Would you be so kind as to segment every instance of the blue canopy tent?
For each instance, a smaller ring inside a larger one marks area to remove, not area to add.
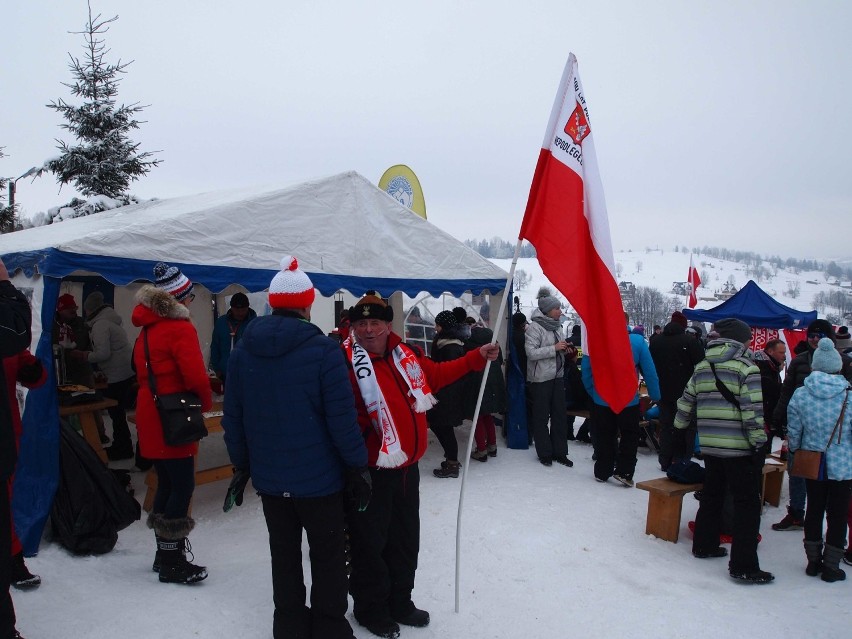
[[[153,264],[162,260],[178,266],[191,280],[215,294],[236,283],[251,292],[264,291],[279,268],[279,261],[285,254],[295,255],[319,292],[327,298],[344,289],[357,296],[371,287],[386,296],[399,291],[414,297],[423,290],[438,295],[446,291],[458,296],[467,291],[478,294],[485,290],[501,296],[508,274],[407,208],[354,171],[285,188],[254,188],[147,202],[68,221],[3,235],[0,252],[14,283],[32,295],[35,352],[50,373],[49,383],[28,393],[13,506],[16,528],[27,556],[35,554],[58,482],[59,427],[55,372],[52,359],[51,328],[63,278],[97,276],[117,287],[151,279]]]
[[[782,304],[763,291],[754,281],[749,280],[747,284],[729,299],[711,309],[684,309],[683,313],[690,320],[708,322],[712,323],[722,319],[732,317],[747,323],[750,327],[757,328],[792,329],[804,328],[818,317],[816,311],[805,312],[796,310]]]

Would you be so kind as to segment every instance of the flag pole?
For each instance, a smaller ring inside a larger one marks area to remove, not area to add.
[[[462,461],[462,471],[458,507],[457,515],[455,557],[455,612],[458,613],[460,609],[460,587],[461,533],[462,515],[468,467],[470,461],[476,426],[479,415],[491,361],[487,361],[483,373],[466,448],[466,452]],[[492,344],[496,343],[508,301],[510,287],[513,279],[523,240],[519,237],[515,250],[508,277],[504,288],[503,295],[493,330]]]

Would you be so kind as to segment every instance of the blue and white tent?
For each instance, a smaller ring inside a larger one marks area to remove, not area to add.
[[[51,331],[56,303],[64,277],[101,277],[117,287],[151,279],[153,265],[161,260],[178,266],[191,280],[216,295],[236,283],[251,292],[263,291],[279,268],[281,256],[294,254],[320,293],[327,298],[342,290],[358,296],[371,287],[386,296],[398,291],[413,297],[421,292],[462,294],[467,291],[501,296],[508,274],[398,202],[357,173],[350,172],[281,189],[244,189],[147,202],[68,221],[0,236],[0,253],[16,285],[32,293],[34,348],[52,377],[44,387],[28,393],[13,507],[18,531],[27,555],[35,553],[57,484],[58,468],[58,421],[55,372],[52,362]]]

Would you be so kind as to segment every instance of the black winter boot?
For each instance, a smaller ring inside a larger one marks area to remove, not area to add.
[[[157,539],[157,552],[159,556],[159,581],[166,583],[192,584],[203,580],[208,576],[206,567],[193,565],[187,558],[186,553],[192,555],[190,543],[186,537],[194,527],[194,520],[189,517],[174,519],[166,519],[161,517],[154,520],[154,528]],[[157,562],[155,557],[155,570]]]
[[[448,460],[441,463],[441,468],[433,470],[433,476],[440,478],[459,478],[460,462],[458,461],[450,461]]]
[[[844,549],[826,544],[824,548],[823,559],[823,571],[821,577],[822,580],[829,583],[838,581],[842,581],[846,579],[846,575],[844,571],[839,568],[839,563],[844,554]]]
[[[816,541],[812,541],[804,539],[804,546],[808,563],[805,571],[808,576],[817,576],[823,569],[823,544],[822,540]]]
[[[11,557],[11,585],[17,589],[24,590],[36,589],[41,584],[41,580],[40,576],[31,574],[24,561],[23,551]]]

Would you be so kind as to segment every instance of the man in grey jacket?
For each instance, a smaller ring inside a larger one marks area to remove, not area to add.
[[[567,454],[567,423],[564,381],[564,372],[566,352],[574,348],[564,339],[559,319],[561,315],[561,304],[545,286],[538,292],[538,309],[533,311],[530,323],[525,333],[525,349],[527,356],[527,376],[532,428],[535,447],[540,463],[551,467],[553,461],[568,467],[574,466]]]

